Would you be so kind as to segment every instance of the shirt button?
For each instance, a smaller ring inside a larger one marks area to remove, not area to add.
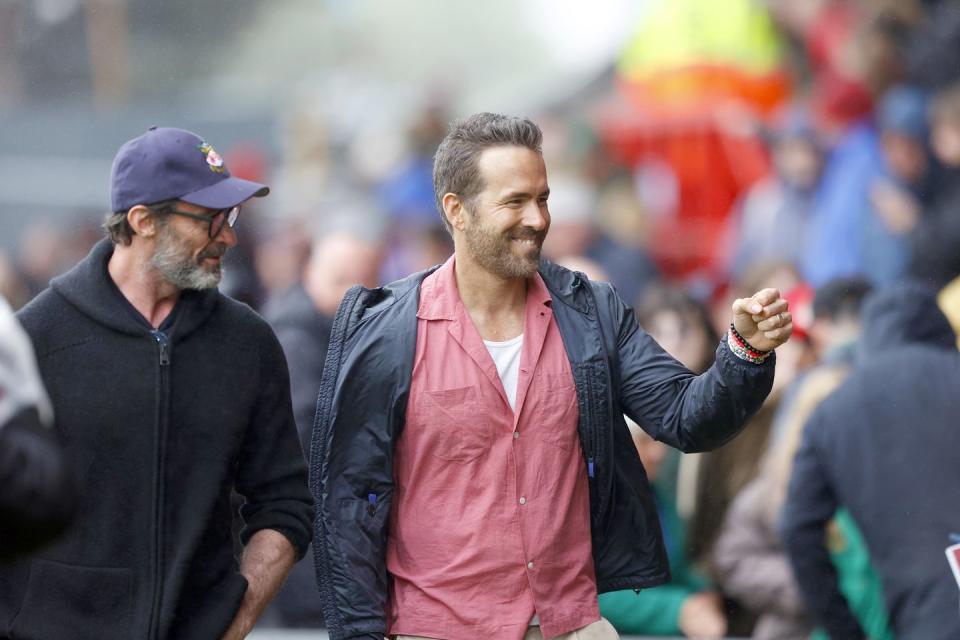
[[[527,567],[529,569],[533,569],[534,567],[534,563],[531,561],[532,562],[528,562]]]
[[[519,502],[521,505],[525,505],[526,504],[526,500],[525,496],[521,496],[519,500]]]
[[[513,437],[514,439],[518,439],[520,436],[520,435],[519,431],[515,431],[514,433],[513,431]]]

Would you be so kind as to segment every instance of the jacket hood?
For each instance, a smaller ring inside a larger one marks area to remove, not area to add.
[[[956,349],[956,336],[951,326],[937,304],[935,292],[922,284],[910,280],[889,286],[870,295],[865,302],[861,314],[863,329],[860,344],[860,357],[864,358],[892,348],[915,344],[952,349]]]
[[[53,279],[50,287],[81,312],[97,322],[114,330],[131,335],[144,335],[150,333],[145,324],[140,322],[133,316],[110,278],[107,267],[109,260],[113,253],[113,244],[104,238],[94,246],[85,258],[66,273]],[[219,294],[216,289],[202,291],[184,290],[177,303],[178,315],[175,326],[175,339],[179,339],[190,333],[204,322],[216,306]]]

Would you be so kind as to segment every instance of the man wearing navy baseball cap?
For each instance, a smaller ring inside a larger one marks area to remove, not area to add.
[[[74,525],[56,544],[24,564],[0,570],[0,634],[10,638],[199,639],[244,637],[310,541],[312,512],[305,467],[292,413],[287,366],[274,332],[254,311],[218,292],[222,256],[238,242],[235,226],[243,202],[268,194],[268,187],[231,176],[221,156],[203,138],[182,129],[153,128],[123,145],[114,159],[111,181],[112,210],[103,226],[108,234],[87,257],[19,312],[19,319],[32,338],[80,496]],[[237,515],[242,519],[243,557],[235,559],[231,529]],[[238,515],[230,505],[233,491],[245,498]]]

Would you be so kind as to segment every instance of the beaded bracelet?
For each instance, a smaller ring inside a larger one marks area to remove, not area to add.
[[[727,335],[727,343],[732,352],[738,357],[749,362],[756,364],[762,364],[773,351],[759,351],[751,346],[736,329],[732,322]]]

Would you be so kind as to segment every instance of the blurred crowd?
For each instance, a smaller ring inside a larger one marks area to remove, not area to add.
[[[760,4],[780,46],[786,93],[771,106],[725,96],[704,108],[693,105],[673,113],[648,108],[620,90],[617,78],[576,109],[558,104],[530,116],[544,128],[552,224],[543,252],[551,260],[613,284],[635,306],[643,328],[695,373],[709,368],[733,300],[768,286],[779,288],[792,304],[795,337],[777,351],[775,390],[741,435],[717,452],[680,457],[636,429],[635,442],[655,486],[674,582],[643,593],[614,593],[601,596],[601,612],[624,633],[705,637],[805,638],[823,621],[797,583],[780,532],[792,467],[807,419],[853,370],[862,331],[861,304],[870,294],[912,277],[934,292],[955,329],[960,325],[960,6],[949,0],[770,0]],[[444,261],[453,249],[435,206],[431,173],[432,155],[454,115],[445,97],[435,94],[409,118],[403,133],[368,132],[354,138],[332,133],[321,114],[304,109],[286,119],[283,162],[272,168],[257,149],[239,147],[225,154],[235,176],[270,182],[276,196],[245,206],[238,227],[240,245],[227,256],[222,290],[261,312],[275,328],[288,358],[297,423],[307,447],[332,317],[342,294],[351,284],[375,285]],[[71,225],[33,224],[22,236],[17,254],[0,254],[0,294],[18,308],[81,258],[101,234],[95,219]],[[846,600],[871,639],[891,637],[888,607],[892,587],[876,575],[856,519],[841,508],[830,522],[831,551]],[[302,628],[322,624],[309,556],[295,570],[265,623]],[[737,187],[721,199],[723,213],[709,225],[689,212],[718,202],[713,180],[731,182]],[[700,162],[703,177],[691,182],[687,167]],[[721,141],[719,154],[703,141]]]

